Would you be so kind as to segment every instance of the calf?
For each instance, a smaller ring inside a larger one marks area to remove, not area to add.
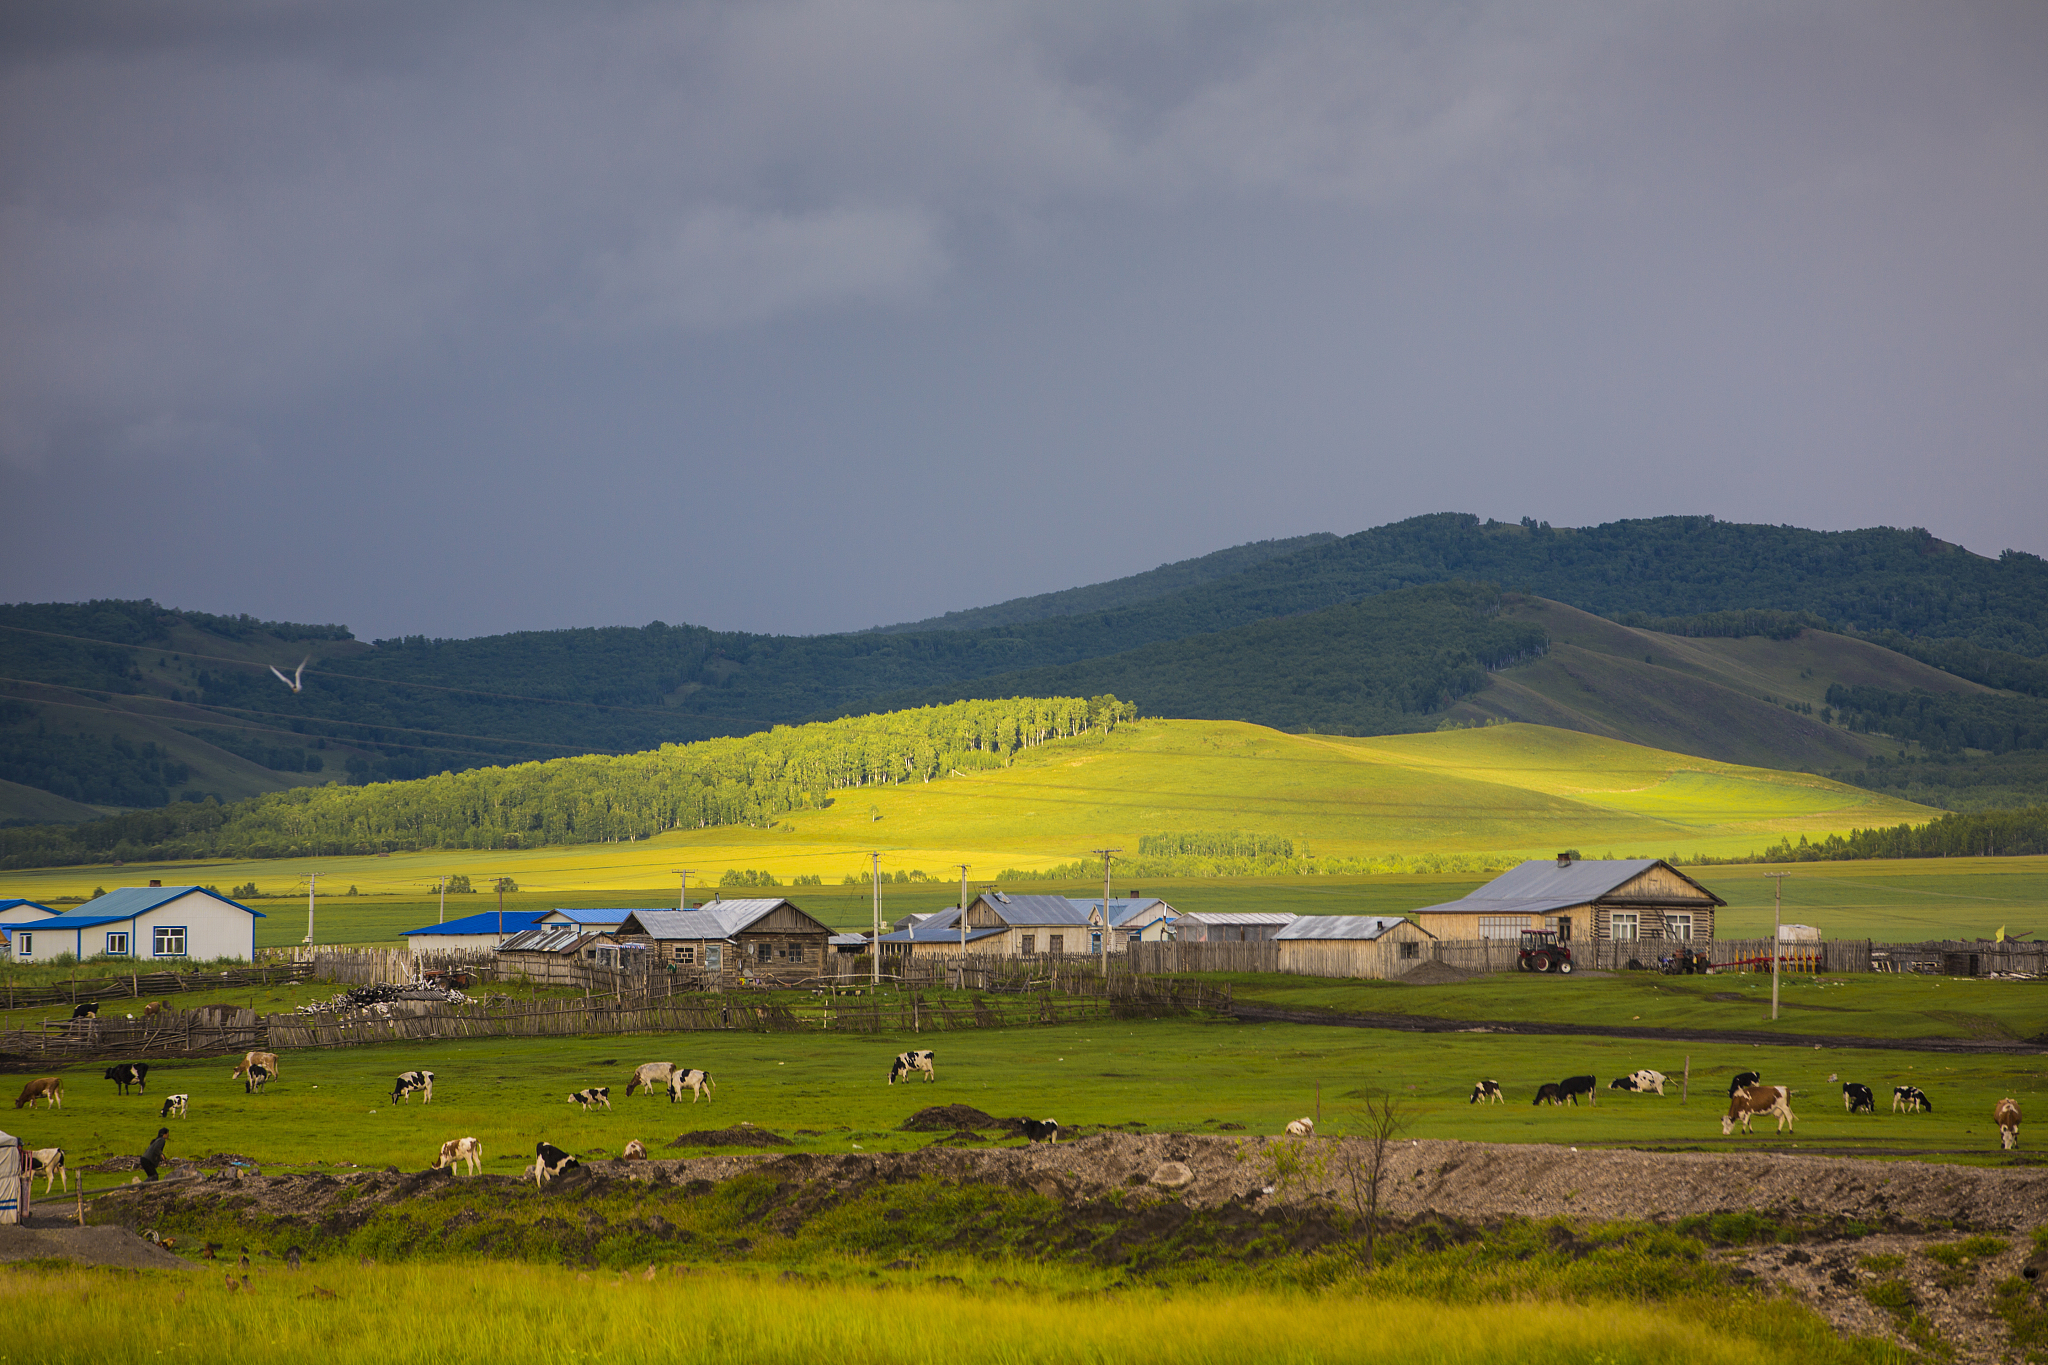
[[[477,1138],[470,1136],[444,1141],[434,1169],[453,1166],[465,1168],[473,1175],[481,1174],[481,1144]]]
[[[1843,1083],[1842,1088],[1845,1110],[1851,1114],[1860,1112],[1874,1113],[1874,1094],[1868,1086],[1857,1083]]]
[[[644,1089],[652,1094],[658,1086],[672,1089],[671,1079],[677,1068],[673,1062],[651,1062],[640,1065],[626,1084],[625,1095],[629,1098],[639,1089]]]
[[[409,1102],[410,1095],[416,1091],[423,1094],[423,1104],[432,1102],[434,1075],[431,1071],[409,1071],[396,1077],[391,1102]]]
[[[1291,1137],[1314,1137],[1315,1125],[1312,1118],[1305,1117],[1288,1123],[1284,1134]]]
[[[2021,1122],[2021,1112],[2016,1100],[2007,1096],[1998,1102],[1994,1110],[1994,1118],[1999,1128],[2002,1148],[2007,1151],[2016,1149],[2019,1126]]]
[[[1664,1095],[1663,1087],[1667,1078],[1662,1073],[1649,1069],[1640,1069],[1629,1076],[1616,1079],[1610,1083],[1609,1089]]]
[[[65,1152],[60,1148],[35,1149],[29,1152],[31,1163],[31,1175],[40,1174],[45,1178],[45,1194],[49,1194],[53,1180],[62,1181],[62,1186],[68,1193],[68,1173],[65,1166]]]
[[[638,1139],[633,1139],[628,1142],[622,1152],[622,1160],[647,1160],[647,1152],[643,1143]]]
[[[1555,1083],[1549,1083],[1540,1087],[1532,1104],[1538,1106],[1547,1102],[1554,1105],[1560,1103],[1560,1087]]]
[[[599,1106],[609,1111],[609,1087],[593,1087],[570,1094],[567,1102],[580,1104],[585,1112]]]
[[[189,1095],[184,1093],[167,1096],[160,1110],[160,1118],[174,1116],[185,1118],[187,1114]]]
[[[259,1063],[248,1068],[244,1076],[246,1094],[260,1093],[272,1074],[269,1069]]]
[[[1576,1106],[1577,1098],[1583,1094],[1591,1103],[1598,1079],[1590,1074],[1567,1078],[1559,1084],[1559,1102],[1569,1102]]]
[[[143,1011],[144,1022],[161,1019],[167,1009],[167,1002],[157,1001],[146,1004]]]
[[[85,1002],[75,1006],[71,1015],[72,1020],[89,1019],[96,1019],[99,1011],[99,1006],[97,1002]]]
[[[535,1157],[532,1173],[538,1189],[567,1170],[579,1167],[580,1163],[572,1156],[561,1149],[543,1141],[536,1144]]]
[[[231,1079],[245,1079],[250,1068],[260,1064],[266,1069],[271,1077],[275,1078],[280,1072],[277,1056],[274,1052],[260,1051],[248,1051],[231,1074]]]
[[[667,1083],[671,1102],[678,1102],[683,1091],[688,1088],[693,1094],[693,1104],[700,1098],[711,1099],[710,1092],[716,1088],[707,1071],[695,1068],[685,1069],[679,1068],[671,1073]]]
[[[928,1082],[935,1081],[934,1051],[929,1050],[903,1052],[895,1058],[890,1071],[889,1084],[893,1085],[899,1079],[907,1079],[911,1072],[923,1072]]]
[[[1475,1084],[1472,1093],[1470,1103],[1477,1103],[1483,1100],[1495,1103],[1504,1103],[1501,1087],[1496,1080],[1481,1080]]]
[[[1915,1086],[1895,1086],[1894,1093],[1893,1109],[1895,1113],[1902,1109],[1907,1112],[1933,1112],[1932,1104],[1923,1091]]]
[[[1020,1129],[1029,1144],[1043,1141],[1055,1145],[1060,1126],[1056,1120],[1032,1120],[1026,1119],[1020,1121]]]
[[[1777,1120],[1777,1131],[1782,1132],[1796,1123],[1796,1116],[1789,1108],[1789,1092],[1786,1087],[1757,1085],[1746,1088],[1731,1098],[1729,1108],[1722,1120],[1723,1136],[1731,1135],[1738,1123],[1744,1132],[1751,1132],[1751,1120],[1758,1114],[1772,1114]]]
[[[62,1101],[61,1080],[55,1076],[28,1081],[14,1105],[18,1109],[26,1105],[32,1108],[37,1100],[46,1100],[52,1108],[61,1107]]]
[[[104,1078],[116,1082],[120,1094],[125,1095],[130,1085],[135,1086],[139,1092],[146,1092],[146,1077],[149,1067],[147,1063],[128,1063],[106,1069],[103,1073]]]

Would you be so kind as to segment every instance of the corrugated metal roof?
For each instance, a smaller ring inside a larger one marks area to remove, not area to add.
[[[1089,918],[1089,907],[1101,902],[1075,902],[1063,897],[1047,895],[1007,895],[999,897],[991,895],[981,898],[1006,924],[1014,927],[1087,925]]]
[[[125,919],[145,913],[165,903],[195,892],[255,917],[266,917],[261,913],[201,886],[182,885],[161,887],[128,887],[118,888],[88,902],[72,914],[83,912],[104,917]]]
[[[547,913],[541,922],[546,922],[557,916],[572,924],[614,926],[635,911],[629,908],[597,909],[578,909],[558,908]]]
[[[91,911],[80,910],[66,914],[20,924],[11,927],[37,931],[91,928],[110,923],[125,922],[132,918],[132,914],[107,914]]]
[[[869,942],[865,935],[857,934],[835,934],[830,936],[828,941],[831,946],[835,947],[859,945],[864,946]]]
[[[495,949],[500,952],[538,952],[568,954],[578,951],[585,942],[605,937],[576,925],[542,925],[513,935]]]
[[[1561,865],[1554,859],[1528,860],[1468,894],[1464,899],[1509,900],[1571,898],[1586,901],[1611,892],[1658,863],[1656,859],[1577,860]]]
[[[1112,927],[1122,926],[1134,918],[1149,924],[1161,918],[1173,919],[1177,914],[1170,905],[1157,897],[1123,898],[1112,897],[1109,902]],[[1101,898],[1069,898],[1069,902],[1082,909],[1085,914],[1097,909],[1103,905]]]
[[[1510,899],[1468,897],[1460,900],[1414,910],[1407,913],[1418,915],[1437,913],[1480,914],[1502,916],[1528,914],[1543,915],[1588,904],[1589,897]]]
[[[401,936],[409,938],[416,937],[495,935],[502,932],[508,935],[535,927],[547,911],[504,911],[502,916],[494,909],[476,913],[443,923],[406,931]]]
[[[1298,918],[1295,914],[1284,912],[1184,912],[1179,918],[1184,921],[1214,926],[1253,926],[1284,925]]]
[[[1303,915],[1273,936],[1275,941],[1334,940],[1375,940],[1392,928],[1404,922],[1402,917]]]

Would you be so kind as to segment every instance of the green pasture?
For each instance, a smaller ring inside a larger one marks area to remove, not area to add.
[[[1400,1102],[1411,1138],[1723,1149],[1762,1147],[2003,1162],[1989,1111],[2007,1093],[2033,1109],[2045,1066],[2041,1058],[1482,1035],[1422,1035],[1300,1025],[1104,1020],[1093,1024],[915,1035],[700,1033],[677,1035],[439,1042],[281,1053],[281,1079],[253,1097],[230,1079],[231,1060],[153,1063],[147,1095],[118,1096],[97,1065],[64,1070],[65,1107],[17,1112],[9,1127],[33,1146],[63,1146],[74,1169],[141,1150],[156,1130],[163,1095],[190,1093],[189,1117],[171,1120],[170,1156],[201,1161],[231,1153],[273,1168],[429,1167],[445,1138],[478,1136],[491,1172],[516,1173],[542,1139],[583,1156],[615,1155],[634,1137],[664,1156],[679,1134],[750,1122],[820,1153],[922,1148],[932,1136],[899,1131],[907,1117],[929,1104],[967,1103],[998,1117],[1051,1117],[1072,1128],[1272,1134],[1322,1104],[1321,1132],[1344,1134],[1363,1096],[1385,1090]],[[1749,1069],[1795,1089],[1796,1135],[1722,1138],[1718,1123],[1730,1075]],[[1529,1104],[1538,1084],[1585,1072],[1607,1080],[1645,1066],[1679,1077],[1690,1055],[1694,1089],[1690,1101],[1601,1091],[1594,1107],[1556,1109]],[[633,1067],[655,1059],[708,1069],[718,1083],[714,1098],[697,1105],[623,1093]],[[1845,1115],[1831,1072],[1870,1085],[1887,1099],[1893,1083],[1920,1084],[1937,1106],[1933,1115]],[[935,1048],[938,1081],[887,1085],[888,1062],[899,1049]],[[390,1103],[392,1077],[415,1067],[437,1073],[434,1102]],[[585,1113],[566,1099],[572,1090],[611,1085],[613,1110]],[[1467,1103],[1474,1080],[1498,1079],[1510,1097],[1502,1106]],[[91,1189],[129,1181],[130,1172],[91,1175]]]

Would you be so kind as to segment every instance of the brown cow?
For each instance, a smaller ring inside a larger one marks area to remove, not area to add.
[[[279,1073],[278,1061],[275,1053],[264,1051],[249,1051],[231,1074],[231,1079],[246,1079],[248,1072],[252,1066],[261,1065],[268,1074],[268,1079],[275,1079]]]
[[[36,1099],[47,1100],[52,1108],[61,1107],[62,1101],[61,1079],[54,1077],[45,1077],[28,1082],[15,1102],[15,1107],[20,1110],[25,1104],[33,1109]]]
[[[1994,1117],[2000,1131],[2002,1149],[2011,1150],[2016,1149],[2019,1126],[2021,1122],[2021,1111],[2016,1101],[2009,1096],[2000,1100],[1995,1107]]]
[[[1795,1124],[1797,1118],[1789,1108],[1789,1089],[1781,1086],[1752,1085],[1731,1096],[1728,1110],[1722,1120],[1723,1136],[1731,1135],[1738,1123],[1744,1132],[1751,1132],[1751,1119],[1758,1114],[1771,1114],[1777,1119],[1777,1131],[1782,1132]]]

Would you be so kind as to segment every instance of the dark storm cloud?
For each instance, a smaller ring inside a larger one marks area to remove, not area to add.
[[[2048,21],[2028,5],[1011,5],[828,1],[731,5],[61,4],[13,6],[0,18],[0,516],[14,551],[0,597],[154,596],[187,605],[439,633],[655,618],[804,631],[873,624],[1114,575],[1237,541],[1453,508],[1569,524],[1682,510],[1821,526],[1921,524],[1981,551],[2048,550],[2048,322],[2040,241],[2048,238]]]

